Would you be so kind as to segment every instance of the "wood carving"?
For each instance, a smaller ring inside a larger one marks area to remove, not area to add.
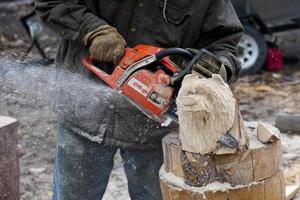
[[[199,79],[197,75],[191,74],[185,77],[178,95],[177,100],[178,112],[180,128],[180,137],[182,145],[182,150],[189,152],[203,154],[201,155],[209,154],[216,151],[220,146],[218,143],[223,134],[230,130],[234,123],[236,102],[229,87],[222,79],[219,75],[215,75],[211,78],[207,79]]]

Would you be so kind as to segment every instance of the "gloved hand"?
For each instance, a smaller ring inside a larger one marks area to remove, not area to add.
[[[227,74],[226,67],[221,61],[214,56],[207,54],[202,55],[200,58],[196,63],[193,68],[193,72],[196,73],[201,76],[208,78],[212,77],[212,74],[219,74],[225,82],[228,82],[228,78]],[[194,54],[197,54],[199,50],[193,49],[186,49],[189,51]]]
[[[118,33],[117,29],[108,25],[104,25],[99,27],[93,31],[92,31],[88,33],[84,36],[83,41],[85,45],[90,45],[89,50],[92,59],[99,60],[97,61],[104,62],[112,63],[115,65],[121,60],[124,54],[126,43],[122,36]]]

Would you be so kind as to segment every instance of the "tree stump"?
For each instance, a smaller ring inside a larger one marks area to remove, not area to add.
[[[246,129],[249,136],[249,148],[245,151],[241,151],[236,154],[214,155],[212,157],[214,165],[218,173],[222,174],[226,181],[222,183],[218,181],[209,184],[204,187],[196,187],[186,184],[185,177],[181,164],[181,158],[182,148],[178,133],[173,133],[167,136],[163,139],[164,163],[160,171],[161,186],[164,200],[188,200],[192,199],[197,200],[285,200],[285,190],[283,174],[280,168],[282,157],[280,139],[272,143],[264,144],[257,139],[257,127],[258,123],[245,123]],[[203,164],[203,160],[199,159],[199,166]]]
[[[9,117],[4,117],[0,116],[0,199],[11,200],[19,200],[19,168],[18,157],[17,136],[16,134],[17,130],[17,120]]]

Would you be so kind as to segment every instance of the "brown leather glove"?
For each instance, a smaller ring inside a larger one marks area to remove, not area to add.
[[[212,56],[208,54],[204,54],[197,62],[194,66],[193,69],[193,73],[195,73],[201,76],[208,78],[212,77],[212,74],[219,74],[225,82],[228,82],[228,78],[226,68],[224,64],[220,60],[215,58],[215,56]],[[194,49],[186,49],[189,51],[193,53],[193,54],[197,54],[198,50]]]
[[[97,61],[104,62],[112,63],[115,65],[121,60],[124,54],[126,43],[122,36],[118,33],[117,29],[108,25],[104,25],[99,27],[93,31],[92,31],[88,33],[84,36],[83,41],[85,45],[90,45],[89,50],[92,59],[99,60]]]

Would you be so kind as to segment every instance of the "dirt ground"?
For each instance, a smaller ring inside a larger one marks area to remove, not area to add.
[[[55,150],[56,118],[49,105],[43,97],[34,93],[37,91],[31,90],[26,92],[5,87],[0,83],[0,115],[12,116],[18,119],[20,123],[18,131],[20,154],[21,180],[21,200],[47,200],[51,199],[52,171]],[[234,94],[240,101],[241,108],[244,119],[248,121],[257,120],[266,121],[273,124],[277,113],[281,112],[300,113],[300,31],[292,31],[286,33],[278,34],[280,45],[289,62],[285,64],[285,69],[277,73],[263,72],[256,75],[241,78],[233,87]],[[8,58],[18,60],[24,51],[29,44],[29,40],[24,33],[23,29],[19,27],[19,22],[15,21],[16,27],[8,18],[12,19],[10,15],[20,15],[28,11],[28,7],[17,8],[17,12],[9,12],[15,8],[4,9],[0,7],[0,21],[7,22],[7,26],[0,24],[0,56],[1,60]],[[103,200],[111,200],[116,199],[125,200],[129,199],[127,189],[126,180],[122,166],[122,162],[118,153],[115,158],[115,164],[105,196]],[[282,140],[284,156],[284,165],[286,168],[296,163],[300,163],[300,135],[293,135],[282,133]],[[47,55],[54,56],[55,48],[57,41],[55,35],[46,30],[47,34],[43,34],[42,39]],[[30,54],[30,57],[37,58],[38,54],[35,52]],[[8,12],[14,14],[4,14]],[[13,30],[14,34],[9,34]]]

